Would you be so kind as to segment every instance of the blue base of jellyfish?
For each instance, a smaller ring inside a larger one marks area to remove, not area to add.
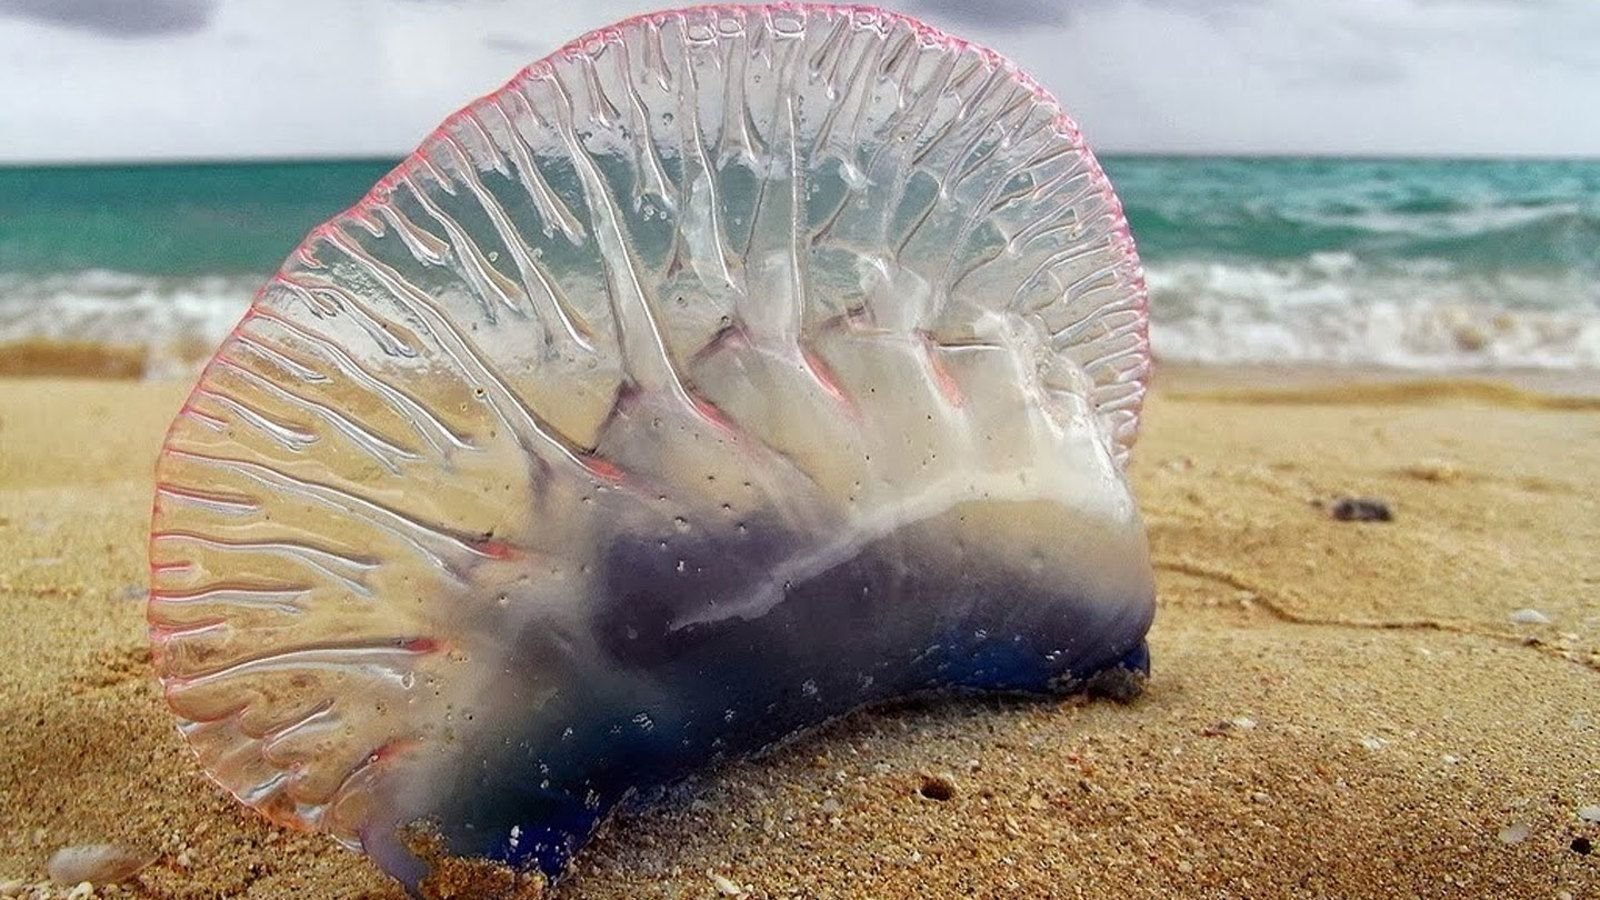
[[[917,695],[984,693],[1048,697],[1105,691],[1123,699],[1150,667],[1145,635],[1153,609],[1148,596],[1107,603],[1105,598],[1061,596],[1033,579],[977,558],[935,554],[944,523],[937,520],[904,528],[803,583],[788,585],[782,601],[758,616],[673,628],[679,614],[703,606],[704,591],[734,597],[745,587],[736,576],[686,584],[658,573],[654,542],[617,540],[606,573],[620,602],[598,610],[590,623],[605,654],[560,678],[565,692],[545,703],[527,723],[507,723],[498,746],[464,747],[461,756],[483,764],[459,770],[430,817],[447,854],[501,862],[557,879],[617,805],[719,763],[753,755],[853,711]],[[414,887],[428,871],[406,848],[404,821],[362,835],[365,850]],[[734,538],[724,535],[669,555],[673,558],[732,558]],[[818,642],[830,642],[834,652],[814,652]],[[928,618],[944,624],[930,632]]]

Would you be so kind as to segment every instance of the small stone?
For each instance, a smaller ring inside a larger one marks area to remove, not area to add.
[[[1250,730],[1255,728],[1257,724],[1253,719],[1246,717],[1241,717],[1231,720],[1232,726],[1243,730]]]
[[[1524,625],[1547,625],[1553,621],[1546,615],[1538,610],[1530,608],[1525,608],[1510,612],[1509,619],[1513,624]]]
[[[1329,507],[1329,516],[1339,521],[1372,522],[1389,522],[1393,520],[1393,514],[1388,504],[1383,500],[1372,498],[1340,497]]]
[[[1595,823],[1600,823],[1600,805],[1587,805],[1577,809],[1576,813],[1579,819],[1586,822]]]
[[[181,868],[187,869],[193,867],[193,858],[190,849],[184,849],[175,857],[175,863]]]
[[[1585,836],[1577,836],[1570,843],[1570,849],[1575,853],[1582,856],[1589,856],[1593,851],[1593,843],[1591,839]]]
[[[743,889],[730,880],[719,874],[708,872],[707,874],[718,892],[725,896],[736,897],[741,896],[745,893]]]
[[[151,863],[153,859],[150,855],[109,844],[92,844],[61,848],[52,855],[46,866],[51,879],[59,884],[74,884],[85,882],[108,884],[126,880]]]
[[[1520,844],[1526,840],[1531,833],[1531,826],[1525,822],[1516,822],[1500,830],[1498,837],[1503,844],[1514,846]]]
[[[25,882],[19,879],[8,879],[4,880],[0,880],[0,897],[16,897],[20,895],[27,886]]]
[[[88,881],[84,881],[77,884],[66,896],[66,900],[88,900],[94,896],[94,885]]]
[[[836,798],[828,797],[820,804],[821,811],[824,815],[833,816],[838,814],[842,811],[842,806]]]
[[[1453,766],[1460,763],[1460,757],[1450,754],[1441,755],[1441,762],[1447,765]]]
[[[1449,483],[1459,480],[1463,474],[1455,464],[1441,460],[1424,460],[1414,465],[1408,466],[1403,470],[1404,474],[1419,480],[1437,483]]]
[[[1143,693],[1148,675],[1140,671],[1118,667],[1114,667],[1102,671],[1091,677],[1085,685],[1086,692],[1091,697],[1107,699],[1120,703],[1129,703],[1136,699]]]
[[[1361,738],[1360,742],[1363,747],[1369,751],[1376,752],[1382,749],[1388,742],[1384,739],[1368,735]]]

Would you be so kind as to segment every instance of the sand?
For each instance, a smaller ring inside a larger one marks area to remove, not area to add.
[[[1130,704],[951,700],[859,714],[759,759],[704,776],[651,809],[625,813],[582,857],[560,898],[1237,897],[1600,897],[1600,826],[1577,812],[1600,802],[1600,403],[1462,381],[1329,387],[1326,379],[1172,371],[1157,385],[1133,468],[1157,564],[1162,606],[1151,639],[1156,669],[1144,696]],[[361,858],[320,837],[277,829],[236,804],[200,774],[167,716],[147,665],[142,606],[152,458],[184,385],[125,381],[0,380],[0,775],[0,893],[40,894],[48,856],[61,846],[109,841],[157,858],[128,884],[95,890],[98,897],[398,898],[403,894]],[[1384,499],[1393,522],[1336,522],[1327,504],[1343,494]],[[1550,624],[1514,624],[1523,609],[1537,610]]]
[[[31,339],[0,344],[0,378],[50,376],[92,377],[119,380],[142,378],[151,371],[146,348],[111,344],[95,341],[61,341],[45,339]]]

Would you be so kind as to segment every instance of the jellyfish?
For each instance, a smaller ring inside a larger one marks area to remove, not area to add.
[[[787,5],[693,8],[638,17],[583,36],[452,116],[355,206],[314,230],[262,288],[173,421],[158,460],[151,537],[150,637],[165,697],[202,767],[227,791],[274,820],[332,834],[419,892],[444,860],[476,860],[530,876],[556,878],[617,805],[725,760],[745,757],[859,708],[917,694],[966,691],[1065,696],[1107,673],[1144,672],[1154,590],[1144,530],[1124,473],[1149,372],[1144,279],[1120,204],[1077,129],[1048,93],[1004,58],[903,15],[859,7]]]

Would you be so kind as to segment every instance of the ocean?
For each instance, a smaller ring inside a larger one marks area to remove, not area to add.
[[[1301,363],[1450,371],[1521,369],[1600,370],[1600,161],[1484,161],[1109,157],[1102,160],[1125,205],[1151,284],[1152,341],[1158,360],[1201,363]],[[0,346],[37,338],[143,346],[159,375],[192,372],[194,348],[209,348],[233,326],[255,290],[311,227],[355,202],[395,160],[128,166],[0,168]]]

